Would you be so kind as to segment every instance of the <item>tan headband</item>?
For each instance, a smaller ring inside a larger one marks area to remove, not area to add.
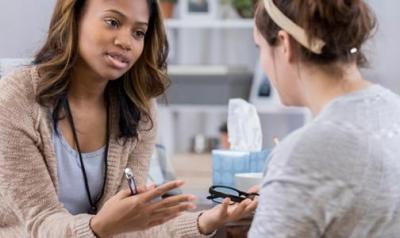
[[[312,40],[310,44],[306,33],[303,28],[302,28],[292,21],[285,15],[281,12],[277,6],[273,2],[273,0],[264,0],[265,9],[273,21],[281,28],[286,31],[303,46],[311,51],[316,54],[322,54],[322,49],[326,43],[324,41],[318,38]]]

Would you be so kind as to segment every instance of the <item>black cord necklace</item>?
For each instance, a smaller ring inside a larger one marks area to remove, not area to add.
[[[102,197],[104,193],[107,176],[108,164],[108,153],[110,136],[109,133],[110,126],[109,117],[109,103],[107,99],[106,109],[107,107],[106,131],[106,141],[105,150],[104,169],[104,173],[103,184],[101,192],[97,199],[93,200],[89,189],[89,185],[87,176],[85,168],[83,161],[78,139],[74,122],[69,103],[66,97],[64,107],[66,111],[66,115],[70,124],[72,131],[74,140],[79,156],[81,167],[82,175],[83,175],[86,192],[90,206],[90,214],[97,214],[97,204]]]

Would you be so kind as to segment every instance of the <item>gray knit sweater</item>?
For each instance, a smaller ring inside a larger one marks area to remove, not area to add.
[[[57,165],[52,138],[52,131],[51,110],[41,106],[35,101],[36,89],[40,79],[36,67],[29,67],[8,75],[0,80],[0,238],[43,237],[95,237],[89,226],[92,215],[86,214],[71,215],[58,200],[59,186],[57,172]],[[105,201],[118,192],[126,184],[123,174],[124,167],[132,167],[138,186],[143,186],[146,182],[149,166],[149,160],[153,150],[156,136],[156,124],[151,131],[147,122],[141,121],[139,125],[139,140],[130,140],[124,144],[117,140],[117,123],[113,124],[110,138],[107,179],[104,194],[98,205],[102,207]],[[145,231],[126,234],[127,237],[192,237],[201,236],[197,227],[197,218],[200,213],[187,213],[163,225],[157,226]],[[151,108],[154,123],[156,121],[154,103]],[[117,122],[116,117],[111,120]]]
[[[366,89],[339,97],[330,102],[312,122],[288,136],[273,152],[262,186],[260,201],[249,235],[253,238],[270,237],[278,238],[283,237],[310,238],[314,237],[335,238],[391,238],[400,237],[400,100],[398,96],[378,85],[373,85]]]

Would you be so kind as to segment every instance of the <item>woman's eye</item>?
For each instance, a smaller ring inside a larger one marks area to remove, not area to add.
[[[106,19],[105,21],[108,26],[112,28],[117,28],[119,26],[119,22],[113,19]]]
[[[146,34],[145,32],[141,31],[135,31],[134,33],[134,37],[140,39],[144,38]]]

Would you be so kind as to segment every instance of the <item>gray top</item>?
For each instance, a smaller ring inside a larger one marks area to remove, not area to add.
[[[363,90],[339,97],[330,102],[312,122],[288,136],[282,143],[273,150],[265,176],[263,180],[259,204],[248,237],[283,237],[366,238],[400,237],[400,97],[376,84]]]
[[[53,138],[57,163],[57,168],[59,188],[58,196],[59,200],[70,213],[74,215],[82,213],[89,213],[90,209],[90,205],[85,187],[84,179],[82,174],[80,161],[78,152],[69,145],[63,136],[60,129],[58,130],[59,134],[53,133]],[[83,161],[88,179],[88,182],[92,198],[92,201],[96,201],[101,192],[103,184],[105,146],[96,151],[88,153],[82,153]]]

